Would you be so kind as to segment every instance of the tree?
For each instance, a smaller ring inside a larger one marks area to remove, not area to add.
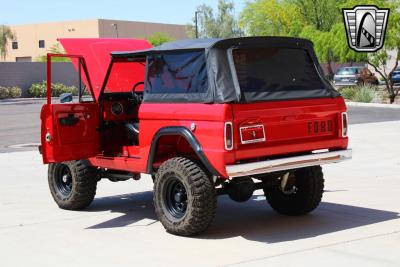
[[[15,34],[14,34],[9,26],[2,24],[4,25],[0,25],[0,55],[4,62],[5,60],[8,52],[7,49],[9,41],[11,41],[15,38]]]
[[[60,43],[56,43],[52,45],[48,51],[47,49],[47,53],[56,54],[64,54],[66,53],[61,47],[59,44]],[[55,62],[68,62],[72,61],[68,58],[60,57],[55,57],[50,61]],[[45,55],[40,56],[34,61],[41,62],[47,62],[47,54]]]
[[[314,26],[316,30],[324,32],[330,31],[333,25],[338,22],[341,22],[342,18],[340,5],[343,4],[344,0],[287,0],[287,2],[294,5],[297,9],[302,19],[306,25],[310,25]]]
[[[386,37],[385,41],[384,48],[374,53],[369,53],[368,58],[368,64],[372,66],[376,72],[380,74],[383,79],[384,79],[387,92],[389,96],[390,103],[393,103],[398,95],[400,90],[400,87],[394,87],[392,80],[392,75],[394,71],[398,66],[398,63],[400,59],[400,12],[399,10],[400,6],[399,2],[390,2],[390,6],[391,11],[388,22],[386,33]],[[394,59],[394,63],[391,67],[387,64],[390,59]]]
[[[240,30],[234,10],[234,5],[233,1],[223,0],[218,0],[218,12],[215,14],[214,10],[209,6],[204,4],[197,7],[198,21],[198,34],[199,38],[222,38],[235,37],[242,36],[242,31]],[[194,38],[196,30],[194,25],[196,18],[193,18],[193,24],[188,25],[188,35]]]
[[[298,36],[302,28],[305,24],[296,6],[285,1],[273,0],[255,0],[255,1],[247,3],[240,15],[239,23],[247,35],[252,36]]]
[[[312,26],[317,30],[321,32],[328,32],[336,22],[342,21],[340,5],[344,0],[260,0],[256,0],[248,3],[241,14],[240,26],[244,28],[249,35],[273,35],[298,36],[304,26]]]
[[[158,46],[166,42],[174,41],[175,39],[169,36],[168,34],[160,32],[156,32],[146,38],[153,46]]]

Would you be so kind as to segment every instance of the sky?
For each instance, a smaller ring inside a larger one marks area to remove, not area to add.
[[[42,22],[63,21],[85,19],[93,19],[97,18],[127,20],[165,23],[180,24],[185,24],[190,23],[195,11],[196,7],[204,3],[216,9],[218,0],[133,0],[31,0],[0,0],[0,24],[4,24],[8,25],[38,23]],[[246,0],[234,0],[236,13],[239,14],[244,5]]]

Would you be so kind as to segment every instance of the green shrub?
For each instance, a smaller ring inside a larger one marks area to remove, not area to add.
[[[374,88],[370,86],[365,85],[363,86],[358,86],[355,94],[352,100],[356,102],[370,103],[371,102],[376,98],[377,94]]]
[[[67,86],[63,84],[59,83],[52,83],[51,87],[52,89],[52,95],[53,97],[57,97],[61,95],[63,93],[72,93],[73,95],[77,95],[77,88],[74,86]],[[47,93],[47,83],[46,81],[42,81],[42,82],[34,84],[28,89],[28,92],[31,96],[36,97],[45,97]]]
[[[4,99],[9,97],[9,89],[6,87],[0,87],[0,99]]]
[[[382,96],[381,95],[377,93],[376,89],[377,88],[370,85],[358,85],[360,86],[346,87],[341,89],[340,92],[343,97],[347,100],[349,100],[357,102],[369,103],[373,101],[374,99],[378,98],[382,98]]]
[[[18,87],[12,87],[10,88],[9,89],[9,96],[12,98],[17,98],[21,97],[22,93],[22,89]]]
[[[77,88],[74,86],[67,86],[63,84],[59,83],[53,83],[52,86],[52,96],[57,96],[57,97],[64,93],[72,93],[73,95],[77,95],[78,93]]]
[[[45,97],[46,95],[47,88],[46,87],[46,82],[44,81],[39,83],[33,84],[31,86],[28,90],[29,95],[31,95],[33,97]]]
[[[348,100],[352,100],[354,97],[356,93],[356,89],[358,88],[355,87],[345,87],[340,90],[341,95],[346,99]]]
[[[17,87],[4,87],[0,86],[0,99],[11,98],[16,98],[21,97],[22,93],[22,92],[21,88]]]

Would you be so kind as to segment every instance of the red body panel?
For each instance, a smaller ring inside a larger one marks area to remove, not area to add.
[[[341,138],[341,125],[340,114],[346,110],[345,104],[342,98],[330,98],[288,101],[267,102],[248,104],[233,104],[232,106],[234,117],[235,137],[235,160],[241,160],[268,156],[281,155],[291,153],[296,153],[328,148],[343,148],[347,147],[347,139]],[[266,141],[261,142],[245,144],[240,143],[239,127],[254,124],[264,124]]]
[[[99,122],[99,108],[97,103],[76,103],[74,104],[47,104],[42,107],[41,116],[42,124],[41,135],[42,151],[44,163],[57,162],[73,160],[95,156],[99,153],[99,134],[97,130]],[[72,116],[78,119],[78,122],[72,126],[60,124],[60,119]],[[46,135],[51,136],[46,141]]]
[[[101,156],[89,159],[93,165],[117,169],[145,173],[146,169],[149,152],[153,139],[157,131],[165,127],[172,126],[182,126],[189,129],[192,122],[196,123],[196,129],[192,132],[200,143],[209,161],[212,162],[214,167],[222,173],[225,173],[225,156],[223,133],[223,127],[225,119],[231,119],[231,112],[229,104],[150,104],[143,103],[139,109],[140,135],[139,134],[140,146],[135,149],[130,150],[126,148],[128,158],[109,158]]]
[[[88,68],[90,78],[92,81],[93,89],[96,99],[98,98],[111,58],[110,53],[114,51],[125,51],[144,50],[152,47],[148,40],[130,39],[94,38],[63,38],[58,40],[69,54],[74,54],[81,55],[85,58]],[[139,72],[144,74],[144,65],[137,66]],[[77,64],[74,62],[75,68],[77,68]],[[113,88],[117,90],[119,88],[115,87]]]
[[[336,99],[321,99],[248,104],[146,104],[142,104],[139,110],[140,132],[140,145],[132,150],[125,148],[127,157],[109,158],[101,156],[90,159],[92,163],[97,166],[137,172],[146,172],[146,168],[150,147],[156,132],[162,128],[170,126],[183,126],[190,129],[191,124],[195,123],[196,127],[193,133],[200,144],[208,160],[223,177],[227,177],[225,165],[237,163],[243,160],[255,160],[280,155],[284,156],[290,154],[309,152],[313,150],[346,148],[348,140],[340,137],[341,122],[339,118],[341,112],[346,110],[342,98]],[[256,122],[262,122],[266,131],[266,141],[252,144],[240,144],[239,127],[245,121],[249,121],[250,117]],[[335,120],[335,125],[332,133],[307,133],[308,122],[318,122],[327,118]],[[225,121],[233,121],[234,127],[234,150],[226,151],[224,147],[224,125]],[[290,129],[290,134],[278,135],[276,131],[282,131]],[[298,114],[297,118],[287,121],[287,117],[291,114]]]

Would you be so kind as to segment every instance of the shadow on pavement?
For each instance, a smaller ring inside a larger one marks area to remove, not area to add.
[[[268,243],[275,243],[303,239],[382,222],[400,218],[398,213],[394,212],[326,202],[322,202],[315,212],[305,216],[294,217],[279,215],[270,208],[263,196],[255,195],[251,200],[244,203],[237,203],[224,196],[218,198],[218,207],[215,220],[207,232],[194,238],[207,239],[223,239],[241,236],[249,240]],[[145,219],[156,221],[152,199],[152,191],[145,192],[121,195],[96,199],[87,211],[92,212],[109,211],[124,214],[121,216],[87,228],[95,229],[123,227]]]
[[[127,194],[112,196],[108,197],[96,198],[86,211],[91,212],[97,212],[110,211],[113,213],[122,213],[123,215],[107,221],[103,222],[99,224],[88,227],[87,229],[97,229],[108,228],[123,227],[140,221],[145,219],[149,219],[154,221],[157,220],[154,210],[153,201],[153,194],[150,190],[145,192],[135,193],[131,194]]]

